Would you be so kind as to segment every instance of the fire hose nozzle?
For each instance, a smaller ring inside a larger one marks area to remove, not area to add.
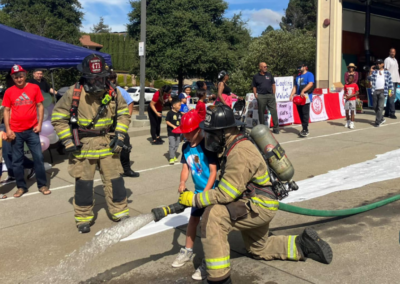
[[[160,207],[152,209],[151,213],[152,212],[154,216],[155,222],[157,222],[164,218],[168,215],[173,214],[177,214],[182,213],[185,209],[186,208],[182,205],[178,203],[177,203],[164,207]]]

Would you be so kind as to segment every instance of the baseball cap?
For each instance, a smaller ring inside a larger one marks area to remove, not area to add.
[[[376,64],[381,64],[385,62],[381,59],[377,59],[376,62]]]
[[[181,93],[178,98],[180,99],[178,100],[181,100],[187,97],[187,95],[183,93]]]
[[[18,65],[14,65],[11,69],[11,75],[16,74],[14,73],[24,72],[28,72],[21,67],[23,66]]]

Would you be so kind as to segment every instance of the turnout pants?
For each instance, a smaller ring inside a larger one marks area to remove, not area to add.
[[[270,111],[273,121],[274,129],[278,129],[279,131],[279,121],[277,111],[276,99],[274,94],[258,94],[258,100],[257,98],[258,106],[258,111],[260,123],[262,125],[266,124],[265,123],[265,116],[264,116],[266,108]]]
[[[94,217],[93,211],[94,203],[94,197],[93,180],[97,166],[99,169],[104,188],[105,197],[109,211],[112,216],[113,220],[117,221],[122,217],[129,215],[129,210],[127,206],[127,194],[123,179],[120,175],[121,171],[121,167],[119,155],[106,156],[106,157],[99,159],[78,159],[71,154],[69,160],[69,174],[76,179],[75,190],[75,194],[73,202],[75,213],[75,218],[77,225],[84,223],[90,223]]]
[[[205,255],[208,281],[222,281],[230,275],[230,249],[228,239],[228,235],[231,231],[236,230],[241,231],[243,238],[246,250],[253,255],[255,259],[272,260],[276,259],[297,261],[302,258],[299,253],[296,246],[295,240],[297,236],[274,236],[268,237],[269,225],[277,211],[259,207],[258,213],[249,209],[249,205],[247,203],[247,211],[242,213],[245,215],[240,217],[233,221],[225,205],[214,205],[206,208],[201,221],[201,238]],[[257,205],[251,204],[252,207]]]

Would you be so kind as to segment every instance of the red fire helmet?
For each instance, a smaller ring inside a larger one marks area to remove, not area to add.
[[[293,103],[297,105],[305,105],[306,103],[306,98],[304,97],[302,97],[298,95],[299,96],[295,96],[293,100]]]
[[[18,65],[14,65],[11,70],[11,75],[12,75],[19,72],[28,72],[21,67],[23,66]]]
[[[197,111],[196,110],[192,110],[182,116],[181,123],[179,127],[175,128],[172,132],[176,134],[190,133],[198,128],[199,128],[200,122],[202,121]]]

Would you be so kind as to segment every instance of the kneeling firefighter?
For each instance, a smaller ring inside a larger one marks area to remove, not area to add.
[[[239,127],[243,124],[235,120],[233,111],[225,105],[207,109],[206,120],[199,125],[205,132],[205,147],[209,150],[219,154],[221,172],[219,185],[213,190],[197,194],[190,191],[183,192],[180,196],[179,203],[187,207],[207,208],[201,221],[201,238],[204,250],[208,283],[231,283],[230,276],[230,250],[227,235],[233,230],[241,230],[246,249],[257,259],[271,260],[275,259],[299,261],[304,260],[308,257],[323,263],[329,264],[332,260],[333,254],[329,244],[322,240],[313,229],[307,228],[300,236],[274,236],[268,237],[269,224],[274,217],[279,207],[278,196],[271,186],[269,168],[260,152]]]
[[[93,181],[97,166],[103,182],[107,205],[114,221],[119,221],[129,217],[129,210],[127,206],[127,194],[123,178],[119,175],[122,171],[119,154],[126,147],[123,142],[130,123],[130,119],[128,107],[119,90],[106,80],[109,72],[104,60],[101,56],[93,54],[85,58],[77,68],[82,74],[80,81],[70,88],[57,103],[52,113],[52,123],[66,151],[70,153],[68,170],[70,175],[75,178],[75,194],[73,203],[75,211],[75,219],[80,233],[88,233],[94,217],[93,210],[94,202]]]

